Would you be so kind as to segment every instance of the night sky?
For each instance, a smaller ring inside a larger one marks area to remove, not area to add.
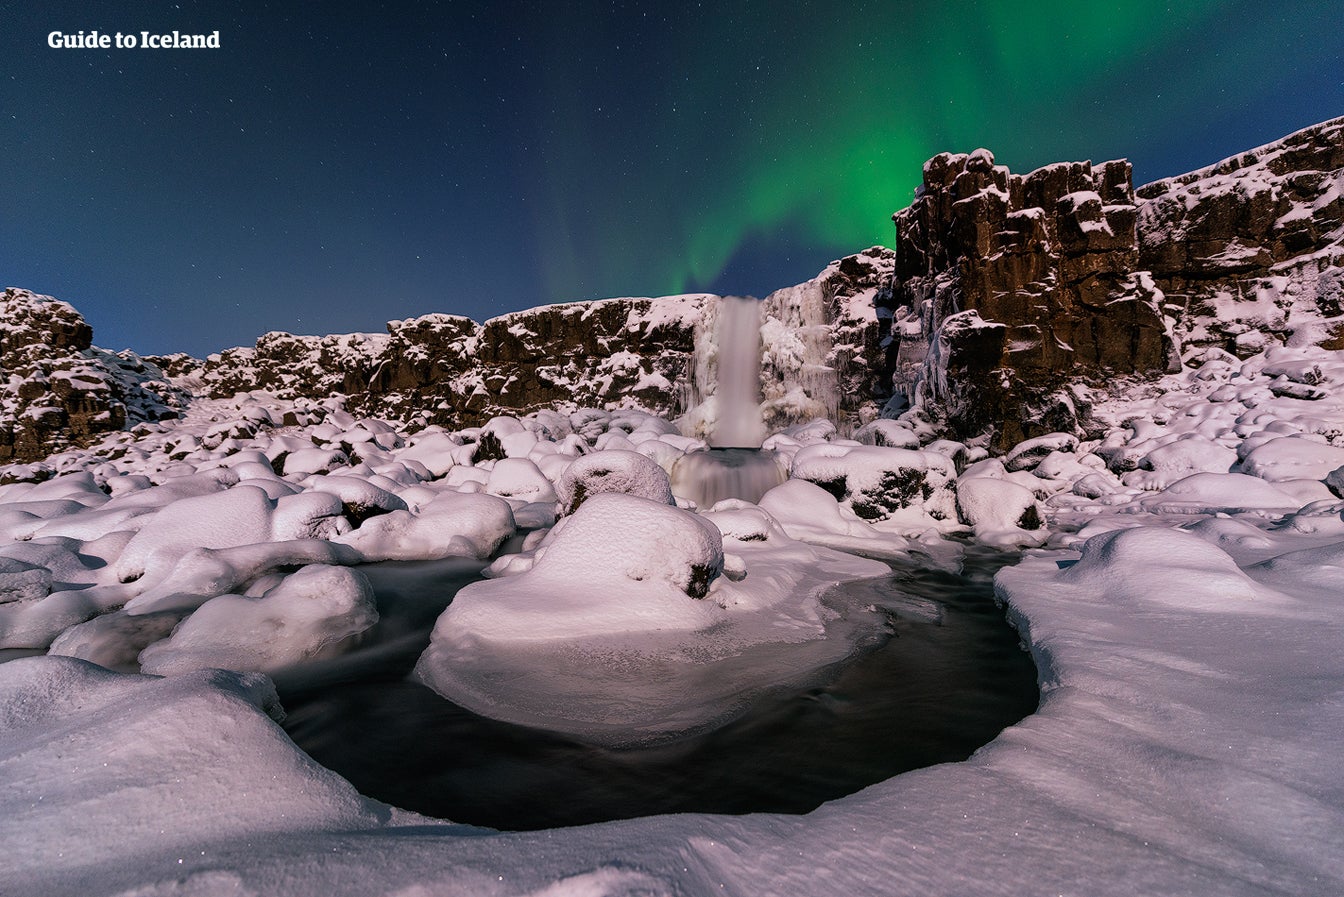
[[[1344,35],[1338,2],[1029,2],[487,3],[179,3],[0,2],[0,282],[54,295],[81,309],[104,347],[203,355],[277,329],[306,334],[383,329],[384,321],[438,311],[486,317],[554,301],[703,290],[758,295],[811,277],[832,259],[893,238],[890,214],[909,203],[924,160],[938,151],[987,147],[1017,172],[1064,159],[1130,158],[1138,183],[1188,171],[1344,112]],[[50,49],[47,33],[220,32],[221,49]]]

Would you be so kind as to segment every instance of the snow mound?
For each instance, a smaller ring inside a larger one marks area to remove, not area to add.
[[[1160,492],[1140,499],[1137,504],[1143,510],[1160,514],[1269,513],[1282,513],[1299,508],[1302,504],[1297,499],[1263,480],[1246,474],[1226,473],[1198,473],[1183,478]]]
[[[852,652],[863,631],[871,632],[877,621],[869,617],[867,627],[826,607],[821,598],[835,583],[890,573],[886,565],[793,541],[761,510],[745,503],[703,516],[623,493],[593,495],[555,528],[526,570],[464,587],[436,623],[430,645],[417,664],[416,675],[439,694],[478,713],[616,746],[668,738],[727,721],[766,691],[807,682]],[[719,526],[729,533],[734,553],[725,557]]]
[[[484,490],[493,495],[526,503],[535,502],[555,502],[556,494],[551,482],[534,462],[523,457],[509,457],[496,461],[490,471]],[[524,432],[517,434],[535,439],[529,434]]]
[[[1269,611],[1276,602],[1272,593],[1252,581],[1225,551],[1198,536],[1179,530],[1147,526],[1107,532],[1090,538],[1083,545],[1081,559],[1060,572],[1058,580],[1075,588],[1079,597],[1136,606],[1165,605],[1188,610],[1229,612],[1246,611]],[[1153,572],[1156,568],[1162,571],[1160,588],[1154,588]]]
[[[60,848],[61,863],[87,869],[126,862],[127,845],[155,845],[155,850],[200,858],[203,846],[230,842],[260,844],[297,828],[313,832],[372,827],[389,818],[388,809],[360,797],[349,784],[302,754],[267,715],[281,713],[272,684],[266,677],[213,670],[166,679],[114,673],[80,660],[40,656],[0,664],[0,767],[9,783],[0,818],[0,838],[6,849],[0,865],[10,883],[17,868],[33,874],[51,864]],[[82,893],[106,892],[86,879]],[[43,887],[19,887],[20,891],[52,893]]]
[[[1067,433],[1053,433],[1020,442],[1010,450],[1004,459],[1005,468],[1009,472],[1032,469],[1053,452],[1074,452],[1079,445],[1077,437]]]
[[[958,514],[965,523],[973,527],[977,539],[982,542],[1006,548],[1024,545],[1033,547],[1041,544],[1045,537],[1043,512],[1033,492],[1009,480],[985,476],[961,479],[957,484],[956,497]]]
[[[604,493],[620,493],[633,495],[664,504],[674,504],[668,475],[656,461],[638,451],[603,450],[591,453],[575,460],[566,467],[556,484],[562,515],[573,514],[589,497]]]
[[[144,525],[126,547],[116,565],[116,576],[122,581],[131,581],[146,575],[154,577],[164,574],[184,553],[196,548],[226,548],[270,541],[271,521],[274,505],[265,491],[255,486],[239,486],[222,492],[178,500],[159,511]]]
[[[1242,462],[1242,471],[1270,482],[1276,482],[1293,479],[1323,480],[1336,469],[1344,465],[1344,448],[1293,435],[1270,439],[1251,449]]]
[[[940,453],[887,447],[822,443],[802,447],[793,457],[791,476],[820,486],[830,492],[858,516],[874,523],[917,534],[944,521],[955,520],[955,497],[952,486],[956,476],[952,462]]]
[[[166,611],[137,615],[117,610],[94,618],[84,623],[70,627],[55,638],[48,651],[49,655],[79,658],[112,670],[124,672],[140,672],[139,655],[147,647],[170,636],[173,630],[183,620],[184,612]]]
[[[350,646],[354,638],[379,620],[372,590],[363,574],[348,568],[312,564],[290,575],[259,598],[225,595],[209,600],[183,621],[168,639],[150,645],[139,656],[141,668],[146,673],[174,675],[193,670],[216,668],[270,673],[303,661],[338,655]]]
[[[338,537],[335,541],[358,550],[367,562],[387,560],[431,560],[454,556],[486,558],[515,530],[514,515],[509,503],[502,498],[483,494],[444,492],[414,513],[398,510],[370,519],[357,529]]]

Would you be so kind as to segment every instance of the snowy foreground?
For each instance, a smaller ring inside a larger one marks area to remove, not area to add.
[[[1274,349],[1245,362],[1211,351],[1191,370],[1096,403],[1105,438],[1042,437],[993,460],[977,447],[937,440],[919,413],[870,425],[846,441],[823,421],[771,436],[787,479],[760,500],[694,510],[667,472],[703,444],[640,412],[540,413],[463,432],[404,431],[321,404],[282,404],[260,393],[193,405],[182,421],[146,426],[36,467],[0,469],[0,771],[0,892],[20,894],[566,895],[835,894],[1344,894],[1344,486],[1344,352]],[[886,565],[851,554],[954,565],[964,538],[1027,552],[995,585],[1040,670],[1041,708],[965,761],[901,775],[803,816],[666,816],[523,834],[503,834],[417,816],[367,799],[298,750],[273,720],[283,714],[269,675],[355,653],[380,612],[360,563],[460,556],[488,563],[487,578],[464,588],[441,618],[414,674],[438,692],[479,712],[616,744],[671,737],[729,719],[751,695],[806,672],[780,665],[729,689],[676,678],[764,644],[825,666],[850,650],[822,596],[827,584],[883,574]],[[649,682],[627,707],[603,707],[607,675]]]

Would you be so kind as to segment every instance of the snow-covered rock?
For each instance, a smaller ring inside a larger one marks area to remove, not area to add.
[[[357,571],[342,567],[309,565],[288,576],[258,598],[223,594],[204,603],[174,629],[170,637],[147,646],[138,657],[143,672],[161,675],[175,675],[192,670],[216,668],[268,673],[302,662],[340,654],[359,635],[379,620],[373,595],[367,579]]]
[[[657,462],[641,452],[605,450],[588,454],[568,464],[560,475],[555,487],[560,503],[562,514],[571,514],[592,496],[604,493],[619,493],[633,495],[664,504],[674,504],[668,474]]]

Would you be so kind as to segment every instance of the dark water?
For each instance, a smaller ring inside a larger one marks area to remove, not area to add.
[[[512,830],[535,829],[673,812],[803,812],[904,771],[964,758],[1037,707],[1036,670],[991,598],[991,574],[1009,558],[983,552],[968,558],[966,576],[919,569],[896,569],[891,577],[846,586],[844,600],[877,605],[872,624],[889,636],[838,670],[827,684],[771,699],[719,730],[648,748],[614,750],[475,716],[405,677],[428,640],[428,628],[417,636],[415,626],[435,617],[457,586],[472,578],[470,565],[376,565],[370,572],[385,608],[384,641],[349,663],[279,681],[290,737],[316,760],[346,777],[363,793],[400,807],[459,822]],[[425,573],[442,574],[446,588],[426,589]]]

